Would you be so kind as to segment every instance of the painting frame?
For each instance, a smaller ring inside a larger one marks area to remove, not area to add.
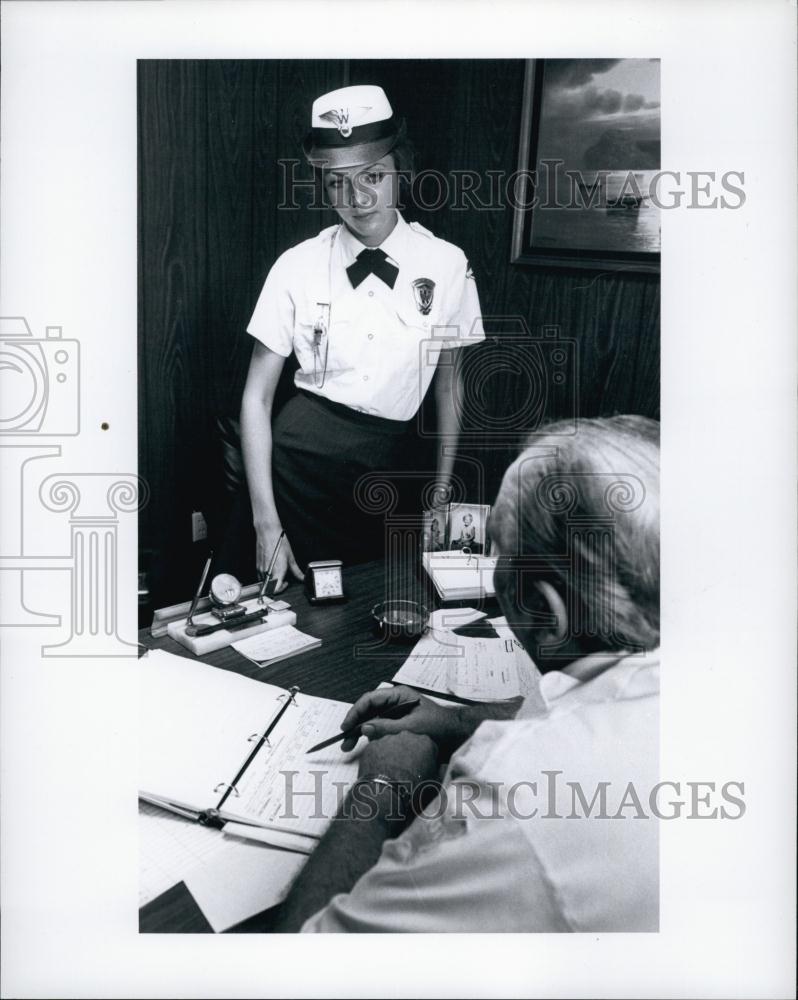
[[[536,205],[530,204],[535,194],[535,180],[538,176],[538,165],[541,160],[540,130],[546,85],[544,73],[547,59],[527,59],[525,65],[517,171],[518,184],[513,205],[513,221],[510,263],[545,268],[646,273],[659,274],[661,265],[661,250],[647,252],[591,249],[575,247],[536,247],[533,242],[533,224]],[[570,211],[564,207],[553,211]]]

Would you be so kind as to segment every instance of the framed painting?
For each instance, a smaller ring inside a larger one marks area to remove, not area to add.
[[[657,187],[660,171],[660,60],[636,59],[552,59],[527,61],[514,204],[512,262],[554,267],[657,272],[660,265],[660,216]]]

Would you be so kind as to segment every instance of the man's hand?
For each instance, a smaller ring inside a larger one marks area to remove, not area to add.
[[[523,700],[519,698],[504,702],[443,707],[405,686],[397,686],[389,688],[380,688],[362,695],[353,705],[341,723],[342,730],[361,726],[361,733],[372,741],[384,736],[405,732],[429,736],[437,745],[441,760],[447,760],[456,749],[470,737],[482,721],[511,719],[515,716]],[[420,699],[420,704],[399,719],[383,719],[379,714],[399,703]],[[342,750],[347,751],[354,747],[358,740],[351,738],[342,742]]]
[[[304,580],[304,576],[296,561],[288,538],[284,537],[272,571],[272,580],[275,584],[274,591],[275,595],[288,587],[288,576],[289,572],[299,581]],[[256,522],[254,526],[256,535],[256,569],[261,576],[265,575],[282,530],[280,525],[266,525]]]
[[[365,748],[359,759],[359,777],[382,775],[390,779],[403,782],[411,793],[420,783],[437,777],[437,749],[435,743],[427,736],[409,732],[401,732],[372,742]]]
[[[378,689],[360,696],[341,723],[341,728],[346,729],[361,726],[361,733],[371,741],[377,741],[367,748],[363,756],[381,741],[377,738],[402,733],[413,733],[428,737],[435,742],[442,753],[449,754],[469,736],[472,730],[464,719],[459,706],[444,708],[404,686]],[[380,713],[400,703],[420,699],[420,704],[400,719],[380,719]],[[342,742],[342,751],[351,750],[357,742],[357,738],[350,738]]]

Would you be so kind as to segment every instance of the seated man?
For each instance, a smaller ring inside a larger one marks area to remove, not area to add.
[[[513,931],[655,931],[658,926],[658,834],[648,802],[658,780],[658,640],[659,636],[658,423],[628,416],[582,421],[575,437],[553,424],[507,470],[492,514],[491,535],[499,556],[496,578],[497,597],[508,623],[541,672],[540,686],[521,704],[442,708],[427,698],[401,720],[380,719],[386,706],[419,696],[403,687],[363,695],[342,722],[344,728],[360,723],[370,741],[360,760],[360,778],[283,906],[281,930],[370,932]],[[417,805],[422,787],[434,785],[438,761],[452,755],[439,793],[411,823],[410,791]]]

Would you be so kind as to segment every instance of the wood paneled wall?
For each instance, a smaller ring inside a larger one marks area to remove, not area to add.
[[[151,500],[140,519],[140,546],[156,554],[151,577],[157,602],[187,597],[203,548],[191,544],[190,511],[216,512],[220,503],[220,466],[213,431],[216,415],[237,415],[251,345],[244,331],[266,274],[279,253],[333,221],[325,210],[278,210],[282,189],[278,158],[299,158],[312,100],[322,92],[350,83],[380,83],[407,122],[421,169],[512,172],[516,166],[524,66],[520,60],[284,61],[140,61],[138,71],[139,148],[139,465],[151,488]],[[562,337],[575,342],[578,409],[582,417],[627,412],[659,416],[659,281],[658,276],[567,272],[510,264],[511,207],[483,211],[408,207],[406,214],[464,249],[473,266],[489,331],[507,331],[519,317],[536,336],[545,328],[558,327]],[[490,365],[491,342],[480,350],[486,361],[482,405],[494,407],[497,415],[515,412],[524,393],[523,379],[512,364]],[[481,465],[487,503],[515,449],[503,446],[466,449]],[[555,396],[548,414],[562,416]],[[467,481],[474,465],[464,463],[462,470]]]

